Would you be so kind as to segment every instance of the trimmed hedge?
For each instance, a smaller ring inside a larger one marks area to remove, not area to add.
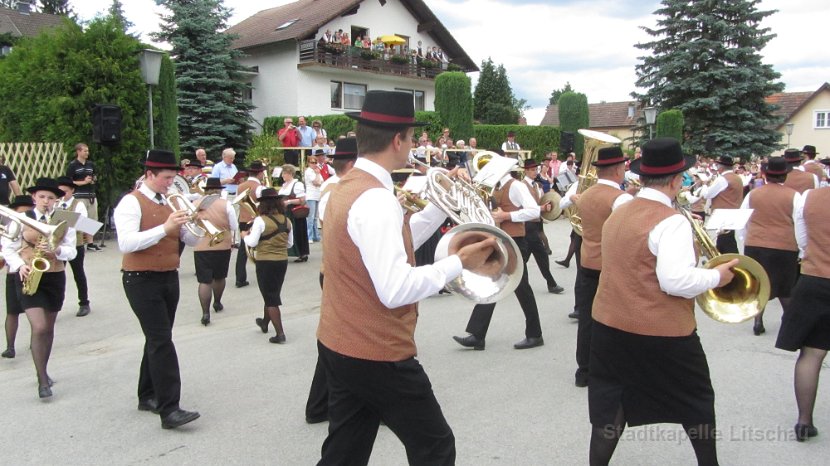
[[[502,143],[506,141],[506,135],[509,130],[514,132],[516,141],[523,150],[533,150],[533,157],[537,160],[542,160],[547,152],[558,150],[560,139],[560,131],[559,127],[543,126],[509,125],[475,125],[473,129],[478,148],[487,150],[501,148]],[[560,158],[564,159],[566,154],[559,154]]]
[[[444,72],[437,76],[435,82],[435,108],[444,124],[450,129],[450,134],[456,139],[468,139],[473,133],[473,103],[470,78],[465,73],[459,72]]]
[[[684,117],[682,111],[678,109],[674,109],[662,112],[661,111],[656,120],[656,137],[672,137],[683,143],[684,139]]]
[[[565,92],[560,97],[558,103],[560,127],[562,131],[572,132],[574,135],[574,152],[580,160],[584,150],[584,137],[578,133],[578,128],[589,128],[589,112],[586,94],[571,92]]]

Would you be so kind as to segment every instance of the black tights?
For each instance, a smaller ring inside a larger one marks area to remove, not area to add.
[[[798,424],[813,425],[813,412],[816,398],[820,372],[823,361],[828,351],[824,350],[805,346],[801,348],[795,367],[794,376],[794,386],[796,399],[798,410]]]
[[[215,303],[221,303],[221,301],[225,288],[226,279],[215,279],[209,284],[200,283],[198,289],[198,295],[202,310],[203,315],[205,314],[209,314],[209,310],[212,297]]]
[[[602,427],[593,427],[590,443],[589,462],[590,466],[604,466],[608,465],[625,428],[625,417],[622,405],[620,405],[613,424]],[[716,438],[715,425],[711,424],[692,425],[682,424],[689,438],[700,466],[717,466]]]
[[[263,320],[265,324],[266,331],[269,320],[273,324],[277,336],[284,335],[284,332],[281,320],[281,312],[279,306],[264,306],[263,315]]]

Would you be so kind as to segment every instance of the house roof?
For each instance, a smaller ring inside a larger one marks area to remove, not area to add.
[[[767,103],[779,106],[772,114],[781,117],[780,124],[776,125],[778,129],[782,126],[799,111],[811,101],[815,97],[824,91],[830,91],[830,83],[826,82],[814,92],[798,92],[773,94],[765,99]]]
[[[312,39],[321,27],[334,19],[347,13],[356,12],[363,0],[299,0],[289,4],[261,11],[229,28],[226,32],[238,35],[233,44],[233,48],[244,49],[289,40],[299,40]],[[479,71],[477,66],[424,2],[423,0],[401,0],[401,2],[419,23],[418,30],[427,33],[434,38],[439,46],[451,57],[452,61],[468,71]],[[289,26],[277,30],[278,27],[293,21]]]
[[[15,9],[0,7],[0,34],[9,33],[13,36],[18,37],[33,37],[38,35],[42,30],[57,27],[63,24],[64,18],[63,16],[35,12],[23,13]]]

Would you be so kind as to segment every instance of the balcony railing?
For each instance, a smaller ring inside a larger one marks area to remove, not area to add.
[[[459,66],[451,64],[447,65],[442,63],[425,60],[419,60],[414,57],[397,55],[387,56],[384,53],[367,49],[337,44],[328,44],[323,47],[318,47],[317,41],[313,40],[300,41],[300,64],[315,63],[336,68],[376,72],[394,75],[434,79],[441,72],[449,70],[463,71]]]

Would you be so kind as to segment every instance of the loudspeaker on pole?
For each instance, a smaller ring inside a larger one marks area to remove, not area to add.
[[[108,104],[96,104],[92,111],[93,129],[93,141],[104,146],[110,146],[119,144],[121,136],[121,118],[122,116],[120,107]]]

